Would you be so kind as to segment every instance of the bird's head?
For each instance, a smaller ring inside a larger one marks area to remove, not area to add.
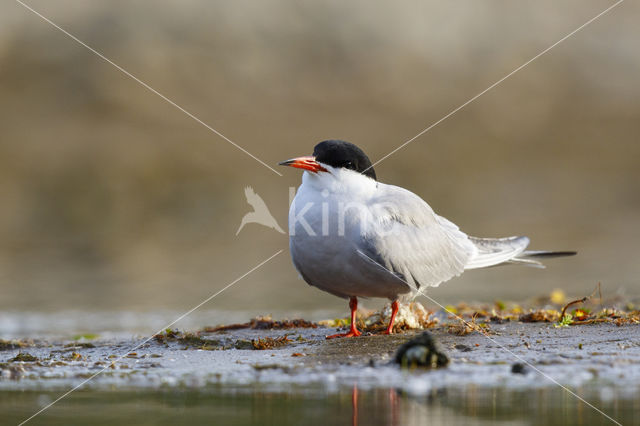
[[[306,156],[294,158],[286,161],[280,162],[279,165],[290,166],[306,170],[315,173],[331,172],[331,169],[345,169],[352,170],[370,178],[376,181],[376,174],[371,162],[367,156],[360,148],[353,144],[342,140],[327,140],[317,144],[314,149],[312,156]]]

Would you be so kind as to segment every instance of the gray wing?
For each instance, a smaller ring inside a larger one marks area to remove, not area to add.
[[[441,283],[461,274],[469,261],[477,252],[476,247],[456,225],[435,214],[428,204],[411,192],[395,186],[379,184],[378,195],[369,206],[371,217],[362,233],[362,247],[367,256],[374,260],[415,288],[437,286]]]

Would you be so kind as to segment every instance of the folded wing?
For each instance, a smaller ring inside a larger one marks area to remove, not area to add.
[[[366,255],[415,288],[437,286],[441,283],[461,274],[470,260],[476,254],[477,249],[467,236],[454,224],[435,214],[428,204],[411,192],[395,186],[386,185],[377,192],[381,194],[371,201],[368,211],[372,214],[362,232],[362,250]]]

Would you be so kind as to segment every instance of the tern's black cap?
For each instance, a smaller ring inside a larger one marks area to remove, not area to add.
[[[360,148],[353,144],[342,140],[327,140],[317,144],[314,149],[313,155],[318,162],[337,168],[346,168],[363,174],[377,181],[375,172],[371,162],[367,156]]]

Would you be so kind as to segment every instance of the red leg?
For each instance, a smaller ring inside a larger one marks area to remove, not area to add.
[[[397,426],[399,424],[397,415],[398,413],[398,398],[396,389],[392,388],[390,389],[389,390],[389,401],[391,412],[391,423],[389,423],[393,426]]]
[[[351,322],[350,331],[347,333],[341,333],[332,335],[325,337],[328,339],[343,337],[356,337],[361,335],[361,333],[356,327],[356,319],[357,303],[357,299],[355,296],[350,298],[349,306],[351,310]]]
[[[358,426],[358,390],[357,385],[354,384],[353,390],[352,393],[352,426]]]
[[[392,305],[392,312],[389,324],[386,330],[383,334],[387,334],[388,335],[393,333],[393,326],[395,319],[397,313],[399,308],[399,304],[397,301],[393,301],[391,307]]]

